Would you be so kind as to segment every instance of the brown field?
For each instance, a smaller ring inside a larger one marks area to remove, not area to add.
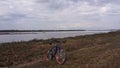
[[[62,45],[61,46],[65,49],[67,56],[67,60],[65,64],[61,65],[57,64],[55,60],[49,61],[48,62],[44,60],[45,58],[46,51],[49,49],[50,45],[48,45],[49,40],[34,40],[26,42],[20,42],[6,43],[0,44],[0,67],[20,68],[120,68],[120,31],[116,32],[113,32],[101,34],[90,35],[82,36],[73,37],[58,39],[64,41]],[[55,39],[54,39],[52,40],[57,40]]]

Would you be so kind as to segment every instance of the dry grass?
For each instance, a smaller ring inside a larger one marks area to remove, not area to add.
[[[48,62],[44,61],[27,66],[21,67],[24,68],[120,68],[120,32],[110,32],[112,33],[103,34],[91,35],[83,36],[79,36],[71,38],[67,38],[61,39],[59,40],[66,40],[68,41],[61,46],[66,50],[67,56],[67,60],[65,64],[63,65],[59,65],[55,62],[57,61],[50,61]],[[45,56],[46,51],[48,50],[50,46],[48,45],[48,41],[50,40],[36,40],[28,42],[11,43],[1,44],[0,47],[0,66],[12,66],[24,63],[33,62],[31,61],[36,61],[37,59],[44,58]]]

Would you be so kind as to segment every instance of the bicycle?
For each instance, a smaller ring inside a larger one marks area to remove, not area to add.
[[[63,64],[65,63],[66,59],[66,57],[65,50],[56,44],[57,45],[53,47],[48,50],[46,56],[46,60],[48,61],[53,59],[54,58],[55,58],[57,63],[62,65]]]

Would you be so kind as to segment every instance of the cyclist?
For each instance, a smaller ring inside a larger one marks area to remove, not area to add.
[[[57,44],[54,46],[52,41],[51,40],[49,44],[51,45],[51,46],[49,59],[53,59],[55,57],[56,51],[59,55],[60,58],[60,49],[61,49],[60,45],[61,45],[60,41],[57,41]]]
[[[54,45],[52,41],[51,41],[48,43],[52,46],[51,47],[49,51],[47,51],[46,58],[47,62],[49,60],[53,60],[51,59],[55,58],[58,64],[64,64],[64,63],[66,60],[66,56],[64,51],[61,47],[61,42],[60,41],[56,41],[58,42]]]

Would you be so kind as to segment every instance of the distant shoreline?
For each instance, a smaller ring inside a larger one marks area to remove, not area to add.
[[[64,31],[87,31],[85,30],[0,30],[0,32],[51,32]]]
[[[65,32],[74,31],[112,31],[110,30],[0,30],[0,35],[8,35],[21,34],[38,34],[34,32],[62,32],[67,31]],[[117,31],[117,30],[116,29],[116,31]]]
[[[28,32],[30,33],[26,32],[0,32],[0,35],[9,35],[22,34],[38,34],[34,32]]]
[[[55,32],[68,31],[120,31],[120,29],[111,29],[99,30],[95,29],[97,30],[89,30],[81,29],[78,29],[74,30],[0,30],[0,34],[2,32]]]
[[[10,34],[8,35],[20,34],[38,34],[34,32],[56,32],[69,31],[86,31],[84,30],[0,30],[0,35],[6,35]],[[30,33],[28,33],[28,32],[29,32]]]

